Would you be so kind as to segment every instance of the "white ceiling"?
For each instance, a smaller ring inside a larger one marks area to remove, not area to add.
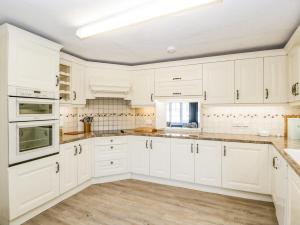
[[[99,35],[82,40],[78,39],[75,32],[78,27],[143,3],[150,0],[23,0],[0,0],[0,23],[8,22],[58,42],[64,45],[64,51],[93,61],[112,62],[126,64],[138,64],[175,59],[187,58],[245,51],[259,50],[283,47],[300,22],[300,0],[223,0],[223,4],[216,4],[202,7],[170,16],[163,17],[144,23]],[[166,50],[169,45],[175,46],[177,50],[176,54],[168,54]]]

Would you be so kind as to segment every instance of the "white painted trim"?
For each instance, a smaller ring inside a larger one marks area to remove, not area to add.
[[[83,190],[91,185],[91,180],[88,181],[67,192],[48,202],[39,207],[34,209],[23,215],[11,221],[10,221],[9,225],[20,225],[25,222],[36,216],[46,210],[50,208],[64,200],[70,197]]]
[[[184,188],[201,191],[203,192],[214,193],[229,196],[242,198],[247,199],[262,201],[272,202],[272,198],[271,195],[266,195],[253,193],[234,190],[216,187],[210,186],[202,185],[191,183],[166,179],[153,177],[145,176],[144,175],[132,174],[132,179],[134,179],[149,182],[160,184],[167,185]]]

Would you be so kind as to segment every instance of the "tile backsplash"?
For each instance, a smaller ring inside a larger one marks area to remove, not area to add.
[[[83,123],[79,121],[86,116],[91,116],[95,118],[92,124],[92,131],[105,130],[113,130],[128,129],[132,129],[136,127],[143,127],[147,126],[152,127],[155,123],[155,117],[154,108],[151,107],[147,108],[133,109],[130,105],[130,101],[122,99],[110,98],[101,98],[93,100],[88,100],[86,106],[77,108],[73,107],[61,107],[60,117],[61,125],[65,132],[76,131],[76,130],[83,131]]]
[[[269,132],[270,134],[275,136],[279,135],[282,136],[284,131],[284,120],[283,116],[289,114],[299,114],[300,110],[286,105],[254,105],[248,106],[243,105],[239,106],[202,106],[202,127],[204,132],[226,133],[243,134],[258,134],[258,132],[263,131]]]

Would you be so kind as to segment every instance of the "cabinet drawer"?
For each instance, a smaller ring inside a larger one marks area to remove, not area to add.
[[[201,96],[202,94],[202,80],[192,80],[194,81],[190,81],[170,82],[164,82],[156,83],[155,88],[155,95],[158,96],[185,96]]]
[[[124,145],[113,145],[99,146],[95,146],[95,161],[97,161],[106,158],[111,158],[118,155],[125,155],[126,157],[127,152],[126,145],[122,144]]]
[[[126,158],[121,158],[117,159],[103,160],[95,162],[95,177],[107,176],[111,175],[124,173],[128,172],[128,162]]]
[[[163,68],[156,70],[155,75],[155,82],[161,82],[178,81],[197,80],[202,79],[202,65],[190,65],[186,66],[172,67],[167,68]]]
[[[95,146],[108,145],[122,144],[126,144],[126,137],[118,136],[113,136],[111,137],[100,137],[95,139]]]

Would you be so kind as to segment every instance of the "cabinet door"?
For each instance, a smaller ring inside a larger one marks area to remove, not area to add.
[[[161,82],[180,81],[200,80],[202,80],[202,66],[201,64],[199,65],[190,65],[174,67],[162,68],[156,70],[155,75],[155,82]]]
[[[10,220],[11,220],[53,199],[59,195],[59,172],[58,168],[59,158],[58,156],[53,156],[15,166],[8,169],[9,173],[9,182]]]
[[[222,166],[221,168],[222,162],[222,147],[221,142],[207,141],[196,141],[195,144],[196,144],[195,157],[195,182],[199,184],[209,185],[221,187],[221,176]]]
[[[151,138],[149,146],[150,148],[150,176],[152,176],[164,178],[170,178],[170,147],[171,149],[170,139],[166,138]]]
[[[177,180],[181,181],[194,182],[194,141],[190,140],[178,139],[172,139],[171,142],[171,178]]]
[[[131,155],[131,171],[134,173],[138,174],[149,175],[149,151],[150,149],[149,144],[149,140],[145,137],[140,137],[134,136],[136,137],[130,137],[129,146],[130,151]]]
[[[288,194],[289,192],[288,203],[288,225],[300,225],[300,179],[298,175],[296,175],[294,171],[293,172],[291,168],[289,168],[289,179],[288,177],[289,185],[289,189]]]
[[[134,71],[132,75],[132,100],[131,102],[133,106],[149,106],[154,105],[154,70],[143,70],[141,71]]]
[[[263,103],[263,58],[255,58],[253,59],[249,59],[239,60],[235,61],[235,103]]]
[[[288,169],[287,164],[286,162],[277,151],[277,150],[272,147],[272,154],[273,152],[272,161],[272,171],[271,175],[272,181],[272,193],[273,201],[275,206],[277,219],[279,225],[285,225],[286,223],[286,215],[287,197],[288,179],[287,181],[288,172],[287,167]]]
[[[12,86],[29,88],[39,90],[47,91],[51,92],[55,92],[57,98],[59,97],[57,80],[59,72],[59,50],[50,49],[48,44],[46,44],[46,40],[41,41],[40,37],[33,35],[24,34],[23,32],[18,32],[11,35],[9,41],[9,52],[8,67],[9,65],[8,85]]]
[[[287,57],[285,56],[276,56],[274,57],[268,57],[264,58],[264,102],[267,103],[285,103],[288,101],[287,96],[288,80]]]
[[[288,89],[289,97],[289,102],[300,100],[299,90],[300,76],[300,47],[296,47],[290,51],[288,55],[289,71],[289,91]],[[293,87],[295,87],[295,89],[293,92]]]
[[[234,61],[227,61],[225,62],[220,62],[204,64],[203,67],[203,87],[204,103],[234,103]]]
[[[269,171],[270,167],[268,162],[269,162],[268,146],[259,144],[237,143],[224,143],[223,147],[222,170],[222,183],[223,187],[233,189],[252,192],[264,194],[270,194],[270,186],[271,180],[269,180]]]
[[[85,67],[76,63],[72,63],[72,70],[71,74],[72,84],[72,103],[78,105],[84,105],[86,104],[85,89]]]
[[[90,179],[91,177],[92,168],[91,163],[91,153],[92,143],[89,141],[82,141],[84,142],[80,142],[78,146],[79,150],[78,151],[78,184],[80,184]]]
[[[79,143],[75,142],[74,143],[66,144],[60,146],[60,192],[63,193],[77,186],[78,177],[77,176],[77,172],[78,156],[77,158],[78,152],[78,144]]]

